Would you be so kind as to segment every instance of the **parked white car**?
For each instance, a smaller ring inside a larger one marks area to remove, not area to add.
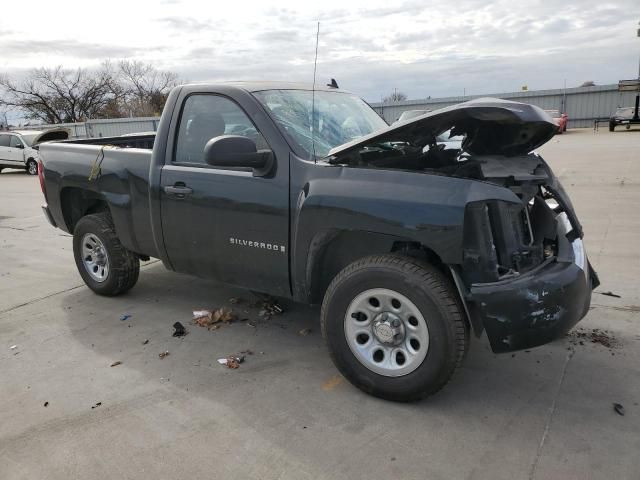
[[[43,131],[31,130],[18,130],[14,131],[0,132],[0,172],[4,168],[10,168],[25,169],[30,175],[37,175],[38,150],[41,143],[54,140],[65,140],[69,138],[69,130],[62,128],[56,128]]]

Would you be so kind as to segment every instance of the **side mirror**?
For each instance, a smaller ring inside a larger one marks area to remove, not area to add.
[[[14,146],[14,148],[23,149],[25,148],[23,144],[18,144]]]
[[[220,167],[243,168],[251,168],[254,172],[254,176],[263,176],[270,172],[273,162],[273,152],[270,150],[264,150],[258,151],[255,142],[249,138],[243,136],[233,135],[223,135],[210,139],[206,144],[204,150],[204,157],[207,164]]]

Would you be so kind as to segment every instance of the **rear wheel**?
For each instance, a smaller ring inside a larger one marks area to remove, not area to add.
[[[615,130],[615,124],[611,123],[609,125],[609,131],[612,132]]]
[[[73,247],[76,264],[79,272],[87,286],[100,295],[113,296],[126,292],[134,286],[139,276],[139,259],[137,255],[124,247],[116,235],[112,220],[108,213],[99,213],[85,216],[79,220],[74,230]]]
[[[321,316],[322,330],[333,360],[340,372],[353,384],[367,393],[393,401],[413,401],[429,396],[444,387],[460,364],[468,346],[469,334],[456,293],[447,278],[435,268],[412,258],[393,255],[380,255],[365,258],[350,265],[337,275],[328,289],[323,302]]]
[[[28,174],[33,175],[37,175],[38,173],[38,168],[37,163],[34,159],[29,159],[27,162],[26,166],[26,170]]]

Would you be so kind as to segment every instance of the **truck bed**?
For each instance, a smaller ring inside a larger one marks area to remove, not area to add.
[[[124,246],[139,254],[153,257],[158,255],[152,233],[150,205],[149,177],[154,135],[139,136],[94,138],[42,144],[40,151],[43,167],[46,195],[53,220],[59,228],[72,234],[76,219],[89,212],[107,205],[111,212],[116,231]]]

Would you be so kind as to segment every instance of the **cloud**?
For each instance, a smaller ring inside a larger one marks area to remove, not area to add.
[[[157,19],[159,22],[174,30],[180,31],[184,33],[196,32],[210,30],[212,27],[212,23],[187,17],[180,17],[172,16],[170,17],[165,17]]]
[[[271,43],[286,43],[295,42],[299,40],[299,31],[292,29],[287,30],[276,30],[262,32],[254,36],[257,41]]]
[[[112,58],[123,58],[136,55],[140,50],[139,48],[105,44],[89,43],[71,40],[17,40],[13,39],[9,40],[0,41],[0,48],[4,55],[18,54],[23,55],[46,54],[61,54],[75,58],[99,58],[103,59]]]
[[[637,18],[628,13],[637,10],[637,0],[617,0],[616,4],[594,0],[571,2],[563,0],[532,0],[526,4],[509,0],[460,0],[454,4],[444,0],[407,0],[397,4],[384,0],[325,0],[319,5],[294,0],[279,0],[277,8],[261,2],[228,2],[212,8],[209,2],[163,0],[155,5],[152,14],[143,3],[131,2],[124,17],[118,8],[105,9],[100,20],[114,27],[113,35],[96,37],[92,14],[81,9],[60,13],[52,7],[46,17],[42,12],[27,26],[11,25],[14,32],[0,32],[3,69],[8,72],[63,63],[69,68],[98,64],[103,58],[137,58],[175,72],[191,81],[218,81],[240,79],[312,81],[317,21],[321,21],[318,57],[318,80],[325,84],[332,76],[344,87],[376,101],[397,87],[413,98],[459,95],[466,89],[467,93],[496,93],[516,90],[526,83],[530,89],[560,87],[565,81],[572,86],[593,79],[599,84],[637,75]],[[32,40],[34,31],[40,32],[36,40]],[[74,32],[66,37],[58,32]]]

